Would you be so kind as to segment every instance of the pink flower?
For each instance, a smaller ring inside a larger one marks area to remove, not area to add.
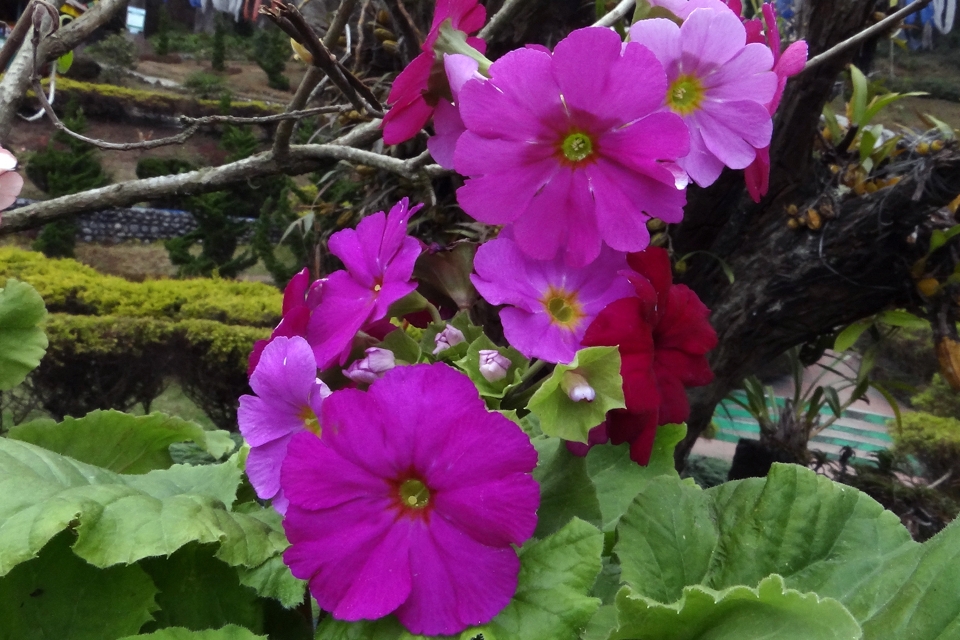
[[[483,378],[489,382],[493,383],[503,379],[507,376],[511,364],[510,360],[501,354],[498,350],[493,349],[489,350],[485,349],[478,352],[479,360],[479,370]]]
[[[296,336],[305,337],[310,315],[313,309],[318,306],[322,292],[322,287],[325,280],[319,280],[310,284],[309,269],[305,268],[292,278],[285,288],[282,306],[282,317],[280,322],[267,340],[260,340],[256,342],[249,358],[247,376],[251,375],[256,367],[264,349],[269,342],[279,336],[291,337]]]
[[[690,154],[678,162],[698,185],[707,186],[715,182],[724,166],[741,170],[753,162],[759,149],[768,146],[772,131],[771,116],[766,106],[773,96],[777,85],[777,75],[772,71],[773,59],[768,48],[758,43],[746,44],[746,31],[739,18],[729,9],[698,8],[691,12],[681,26],[665,19],[641,20],[630,28],[631,40],[650,47],[666,70],[669,86],[666,92],[666,108],[682,116],[690,131]]]
[[[437,134],[428,139],[427,146],[435,161],[446,169],[454,169],[455,147],[462,133],[466,130],[459,112],[459,94],[462,87],[467,81],[474,78],[483,79],[478,72],[479,63],[468,56],[460,54],[446,54],[444,58],[444,65],[454,102],[443,100],[438,101],[434,115],[434,127]]]
[[[291,545],[283,557],[295,576],[309,581],[309,589],[322,608],[341,620],[377,619],[392,612],[413,635],[455,635],[470,626],[487,623],[508,604],[516,589],[520,563],[512,545],[520,545],[534,533],[540,488],[530,474],[537,463],[537,453],[519,427],[499,414],[488,412],[469,378],[443,364],[399,366],[371,385],[367,392],[351,389],[337,391],[323,403],[323,431],[319,439],[308,433],[295,436],[281,472],[282,487],[290,502],[283,525]]]
[[[370,384],[382,377],[385,372],[395,368],[396,362],[393,352],[382,348],[372,347],[365,350],[365,357],[352,363],[343,373],[351,381],[359,383]]]
[[[762,11],[765,27],[765,38],[759,35],[761,28],[759,20],[749,21],[756,24],[753,30],[757,35],[750,36],[760,42],[765,42],[770,49],[775,61],[773,70],[777,77],[777,87],[774,95],[767,107],[771,116],[775,113],[779,105],[788,78],[802,71],[807,59],[808,47],[805,41],[794,42],[781,54],[780,49],[781,45],[774,6],[768,4],[762,4]],[[757,203],[767,193],[769,185],[770,159],[768,146],[758,150],[756,160],[745,169],[744,177],[747,188],[753,200]],[[748,33],[752,32],[748,25]]]
[[[653,7],[660,7],[666,9],[681,19],[685,19],[695,10],[701,8],[710,8],[720,10],[728,10],[740,17],[742,10],[742,3],[738,0],[648,0]]]
[[[689,151],[687,129],[676,115],[659,111],[666,88],[666,77],[654,54],[637,43],[623,44],[615,32],[600,27],[576,30],[556,45],[553,55],[533,47],[511,51],[491,65],[489,81],[469,80],[460,91],[460,112],[467,129],[457,144],[454,163],[458,172],[470,178],[457,194],[462,208],[475,219],[488,224],[514,223],[514,240],[523,252],[536,259],[552,260],[559,254],[572,267],[586,266],[598,257],[603,243],[618,251],[638,251],[650,243],[646,223],[653,216],[672,223],[681,221],[686,179],[674,162]]]
[[[332,235],[328,243],[329,251],[343,261],[347,269],[332,273],[325,282],[320,303],[312,312],[307,329],[307,339],[313,347],[319,369],[325,369],[338,361],[341,366],[346,363],[350,353],[353,339],[360,330],[386,317],[389,306],[416,289],[416,284],[411,281],[414,266],[421,250],[419,241],[406,234],[408,220],[422,205],[411,208],[405,197],[386,214],[381,211],[362,220],[355,229],[345,229]]]
[[[423,53],[413,60],[396,78],[387,101],[392,106],[383,119],[383,141],[389,145],[398,144],[412,138],[424,127],[446,91],[442,55],[434,52],[434,45],[439,35],[440,27],[446,20],[450,21],[452,28],[468,35],[481,29],[486,19],[486,9],[475,0],[438,0],[431,29],[422,47]],[[485,41],[475,37],[466,37],[467,44],[481,53],[485,52]]]
[[[302,337],[288,338],[280,335],[266,346],[250,380],[250,385],[256,395],[244,395],[239,398],[238,420],[240,431],[251,448],[246,461],[246,472],[258,496],[263,499],[272,499],[274,507],[282,514],[286,509],[287,501],[280,487],[280,468],[293,435],[307,430],[320,435],[319,417],[323,401],[330,393],[329,387],[317,379],[317,369],[312,350]]]
[[[23,184],[23,178],[15,171],[17,164],[16,158],[8,151],[0,147],[0,211],[7,208],[14,203],[22,188]]]
[[[501,236],[480,246],[474,260],[475,274],[471,279],[481,296],[492,305],[508,305],[500,311],[505,337],[511,345],[526,356],[539,358],[554,363],[566,363],[572,361],[588,326],[600,311],[614,300],[633,295],[633,287],[626,278],[618,273],[627,269],[626,255],[604,247],[598,258],[586,267],[574,268],[567,266],[562,257],[544,261],[528,258],[517,246],[507,228]]]

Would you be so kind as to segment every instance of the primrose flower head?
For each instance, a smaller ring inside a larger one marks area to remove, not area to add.
[[[349,356],[353,340],[358,331],[386,317],[389,306],[416,289],[416,284],[411,280],[415,263],[421,250],[419,241],[407,234],[407,224],[412,216],[422,205],[411,207],[405,197],[391,209],[389,213],[379,212],[363,219],[355,229],[345,229],[332,235],[328,244],[330,251],[344,262],[346,269],[332,273],[324,284],[320,304],[311,312],[306,335],[313,348],[320,369],[325,369],[335,362],[345,364]]]
[[[13,154],[6,150],[0,147],[0,211],[12,205],[21,191],[23,184],[23,179],[16,171],[17,161]]]
[[[504,356],[497,350],[493,349],[489,350],[479,350],[479,369],[482,376],[489,382],[496,382],[505,378],[511,365],[510,360]]]
[[[487,411],[475,387],[466,376],[443,364],[423,364],[393,368],[365,392],[354,389],[338,390],[324,402],[322,436],[296,435],[282,469],[282,485],[290,503],[283,525],[291,544],[283,556],[294,575],[309,582],[309,589],[321,607],[338,620],[378,619],[392,612],[413,635],[450,635],[489,621],[507,605],[516,589],[520,563],[512,545],[520,545],[534,533],[540,488],[530,474],[538,462],[536,451],[519,427],[501,415]]]
[[[464,335],[459,329],[448,323],[443,330],[436,334],[434,338],[435,344],[435,348],[431,354],[436,355],[456,345],[467,341]]]
[[[558,254],[573,268],[593,263],[604,244],[618,251],[639,251],[650,243],[646,223],[652,216],[668,222],[680,222],[685,196],[686,176],[675,163],[689,151],[688,133],[681,119],[673,113],[659,112],[668,83],[661,64],[647,48],[632,42],[624,45],[614,31],[593,26],[573,32],[557,44],[553,54],[538,48],[517,49],[502,56],[489,68],[490,80],[468,80],[459,93],[460,111],[466,130],[458,141],[454,158],[456,171],[469,178],[457,194],[460,205],[471,217],[488,224],[512,224],[515,243],[528,257],[552,261]]]
[[[317,379],[317,369],[312,350],[306,340],[299,336],[290,338],[280,336],[271,341],[265,348],[250,380],[250,385],[256,395],[244,395],[239,398],[238,421],[241,433],[251,448],[246,463],[247,474],[258,496],[263,499],[273,499],[273,506],[282,513],[286,510],[286,500],[280,486],[280,468],[293,434],[305,431],[320,435],[320,422],[318,417],[324,400],[330,393],[329,387]]]
[[[397,365],[394,353],[386,349],[372,347],[365,350],[365,357],[352,363],[344,372],[345,377],[353,381],[359,383],[371,384]]]
[[[669,85],[666,92],[666,108],[683,118],[690,132],[690,153],[678,162],[700,187],[712,184],[725,166],[741,170],[753,162],[759,149],[768,146],[772,132],[772,122],[767,106],[777,88],[777,77],[773,70],[773,57],[765,45],[757,43],[746,44],[746,31],[739,17],[725,8],[697,8],[688,15],[680,27],[668,19],[640,20],[630,28],[630,41],[649,46],[666,70]]]
[[[508,305],[499,312],[506,340],[526,357],[534,357],[556,363],[571,362],[580,346],[580,340],[595,315],[613,301],[633,294],[633,288],[621,272],[627,268],[625,254],[604,247],[595,261],[583,268],[572,268],[559,256],[549,261],[531,259],[521,251],[508,228],[496,239],[481,245],[475,257],[473,283],[482,297],[492,305]]]

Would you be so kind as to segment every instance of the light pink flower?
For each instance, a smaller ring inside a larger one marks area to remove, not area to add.
[[[470,79],[484,79],[478,72],[479,63],[468,56],[460,54],[446,54],[444,58],[444,66],[453,98],[453,103],[446,100],[439,100],[434,115],[434,127],[436,134],[428,139],[427,146],[435,161],[444,168],[454,169],[454,159],[455,147],[462,133],[466,130],[459,112],[459,94],[463,85]]]
[[[13,154],[6,150],[0,147],[0,211],[12,205],[21,191],[23,184],[23,179],[16,171],[17,161]]]
[[[635,42],[624,45],[614,31],[596,27],[577,30],[558,43],[553,54],[532,47],[511,51],[492,64],[488,81],[470,80],[460,90],[460,114],[467,129],[458,142],[455,155],[455,170],[469,178],[457,194],[461,207],[475,219],[488,224],[514,223],[514,241],[527,256],[548,261],[559,255],[572,267],[586,266],[596,259],[604,243],[617,251],[639,251],[650,243],[646,223],[653,216],[668,222],[679,222],[683,215],[685,175],[677,175],[675,161],[689,151],[687,129],[676,115],[661,111],[667,78],[653,53]]]
[[[666,70],[669,86],[666,92],[666,108],[683,117],[690,134],[690,153],[678,162],[698,185],[707,186],[715,182],[724,166],[743,170],[755,160],[758,150],[768,146],[772,131],[772,122],[767,106],[776,91],[777,77],[773,70],[773,58],[768,48],[760,43],[746,44],[746,31],[739,18],[729,8],[700,8],[693,10],[680,26],[667,19],[641,20],[631,27],[630,40],[650,47]]]

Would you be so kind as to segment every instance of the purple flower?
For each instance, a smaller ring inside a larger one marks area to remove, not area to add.
[[[434,338],[435,344],[435,348],[431,354],[436,356],[443,351],[466,341],[464,334],[459,329],[448,323],[443,330],[436,334]]]
[[[344,372],[345,376],[355,382],[360,383],[371,384],[397,365],[394,353],[386,349],[372,347],[365,350],[365,357],[352,363]]]
[[[346,229],[333,234],[329,241],[329,250],[344,262],[347,269],[331,273],[324,284],[321,302],[311,315],[307,331],[307,339],[313,347],[319,369],[325,369],[338,361],[340,365],[345,364],[349,356],[353,340],[359,330],[386,317],[389,306],[416,289],[416,284],[411,281],[414,266],[421,250],[419,241],[406,234],[408,220],[422,205],[410,208],[408,199],[404,198],[391,209],[389,213],[379,212],[362,220],[355,229]]]
[[[652,216],[671,223],[681,221],[685,199],[686,176],[674,162],[689,151],[688,133],[677,115],[660,111],[667,85],[662,66],[648,49],[635,43],[623,44],[615,32],[600,27],[576,30],[556,45],[553,55],[534,47],[510,51],[491,65],[489,81],[468,80],[459,94],[460,113],[467,130],[461,136],[455,152],[455,170],[469,178],[457,193],[460,205],[469,215],[486,224],[515,223],[514,239],[523,252],[536,259],[553,260],[559,253],[570,266],[585,266],[597,258],[603,243],[619,251],[640,251],[650,243],[646,223]]]
[[[246,472],[257,495],[263,499],[273,499],[273,506],[282,513],[286,510],[287,501],[280,486],[280,469],[293,434],[305,431],[320,435],[319,417],[323,401],[330,393],[329,387],[317,379],[317,369],[311,346],[301,337],[278,336],[266,346],[250,379],[250,385],[256,395],[244,395],[239,398],[238,420],[241,433],[251,448],[246,461]]]
[[[491,383],[501,380],[505,378],[511,365],[511,361],[496,350],[487,350],[485,349],[478,352],[479,360],[479,370],[484,379]]]
[[[534,357],[555,363],[566,363],[572,361],[587,328],[598,313],[611,302],[634,295],[634,288],[620,272],[628,268],[625,255],[604,247],[595,261],[583,268],[572,268],[559,256],[549,261],[534,260],[523,254],[507,228],[498,238],[481,245],[475,257],[473,283],[482,297],[493,305],[508,305],[499,312],[506,340],[526,357]]]
[[[469,378],[443,364],[399,366],[371,385],[367,393],[354,389],[339,390],[324,402],[322,438],[304,434],[296,435],[281,472],[283,488],[290,501],[283,527],[292,545],[283,556],[295,576],[309,581],[310,590],[321,607],[340,620],[378,619],[392,612],[412,634],[449,635],[489,621],[507,605],[515,591],[520,564],[512,545],[520,545],[534,533],[540,488],[530,474],[537,462],[537,454],[522,430],[503,416],[488,412]]]
[[[305,336],[311,312],[319,305],[325,280],[321,279],[311,283],[308,269],[304,267],[302,271],[293,276],[285,288],[282,305],[282,318],[268,340],[260,340],[256,342],[249,358],[247,375],[250,376],[258,363],[264,348],[270,341],[279,336],[291,337],[296,336]]]
[[[682,117],[690,132],[690,153],[678,162],[700,187],[712,184],[725,166],[743,170],[755,160],[758,150],[770,144],[772,121],[767,105],[773,97],[779,81],[773,70],[773,55],[765,45],[758,43],[746,44],[746,31],[739,17],[728,9],[698,8],[691,12],[680,27],[668,19],[651,19],[638,21],[630,29],[630,40],[650,47],[666,70],[669,86],[666,92],[666,108]]]
[[[483,76],[478,73],[479,65],[478,61],[463,54],[444,54],[444,66],[453,98],[453,103],[441,99],[434,110],[434,128],[437,134],[428,139],[427,146],[435,161],[444,168],[453,169],[456,145],[462,133],[466,130],[459,112],[459,94],[462,87],[468,80],[475,78],[483,80]]]

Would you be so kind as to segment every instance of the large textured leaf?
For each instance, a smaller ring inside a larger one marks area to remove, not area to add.
[[[521,567],[517,590],[509,605],[492,621],[483,627],[468,629],[454,639],[473,640],[481,635],[487,640],[576,640],[599,606],[600,600],[587,595],[600,570],[603,535],[596,527],[575,518],[562,529],[546,539],[530,541],[520,549]],[[410,635],[392,616],[373,622],[346,623],[327,618],[317,628],[316,640],[413,640],[421,637]]]
[[[597,446],[592,448],[587,457],[587,470],[596,488],[601,510],[604,531],[612,530],[640,490],[653,479],[662,476],[679,479],[674,464],[673,452],[677,444],[684,438],[686,431],[685,425],[666,425],[658,428],[654,445],[650,460],[646,467],[638,465],[629,458],[629,444],[624,444],[617,446]]]
[[[48,346],[47,338],[41,327],[46,312],[43,300],[33,287],[14,279],[8,279],[4,288],[0,290],[0,391],[9,390],[21,383],[30,371],[37,367]]]
[[[161,609],[153,614],[155,622],[147,625],[145,631],[171,627],[184,627],[190,629],[218,629],[229,624],[235,624],[256,632],[263,632],[263,609],[254,590],[240,584],[236,570],[216,558],[216,546],[192,543],[180,548],[169,557],[146,558],[139,563],[160,591],[155,600]]]
[[[257,566],[281,552],[289,544],[266,510],[244,513],[230,511],[242,476],[235,457],[223,464],[195,467],[179,465],[141,475],[122,475],[95,467],[23,442],[0,438],[0,577],[18,564],[32,558],[51,538],[64,529],[75,529],[79,535],[72,551],[97,567],[131,563],[149,556],[169,555],[189,542],[221,543],[216,556],[231,565]]]
[[[602,517],[596,491],[586,471],[586,459],[571,454],[561,439],[540,437],[533,440],[539,455],[538,465],[534,472],[534,476],[540,484],[541,496],[538,512],[538,521],[535,537],[542,538],[553,533],[565,525],[574,517],[599,525]]]
[[[820,598],[815,594],[785,589],[782,577],[775,575],[763,580],[756,589],[742,586],[719,591],[700,586],[687,587],[679,601],[671,605],[665,605],[632,593],[628,586],[616,596],[620,627],[610,636],[611,640],[767,640],[860,640],[862,630],[849,612],[836,600]]]
[[[206,431],[198,424],[156,412],[146,416],[135,416],[117,411],[105,411],[97,410],[80,419],[68,417],[59,423],[48,419],[41,419],[13,427],[7,435],[11,438],[31,443],[83,462],[124,474],[137,474],[170,467],[173,463],[170,453],[170,444],[193,441],[215,458],[220,458],[233,449],[234,443],[226,431]]]
[[[754,587],[771,574],[782,575],[788,588],[836,599],[846,607],[863,628],[865,640],[944,640],[960,636],[960,524],[955,523],[923,546],[911,540],[898,518],[861,492],[833,482],[806,469],[791,465],[775,465],[768,478],[728,483],[704,492],[692,485],[674,486],[667,480],[649,483],[634,501],[618,527],[620,540],[615,550],[623,565],[623,578],[637,594],[669,605],[687,586],[698,583],[717,590],[739,585]]]
[[[245,628],[235,625],[228,625],[220,629],[195,631],[184,628],[169,628],[147,634],[135,636],[136,640],[266,640],[267,636],[257,635]],[[132,636],[122,640],[135,640]]]
[[[136,565],[97,569],[71,553],[72,533],[64,532],[49,542],[37,557],[18,566],[0,580],[0,640],[110,640],[136,633],[156,609],[154,598],[157,590],[146,573]]]

